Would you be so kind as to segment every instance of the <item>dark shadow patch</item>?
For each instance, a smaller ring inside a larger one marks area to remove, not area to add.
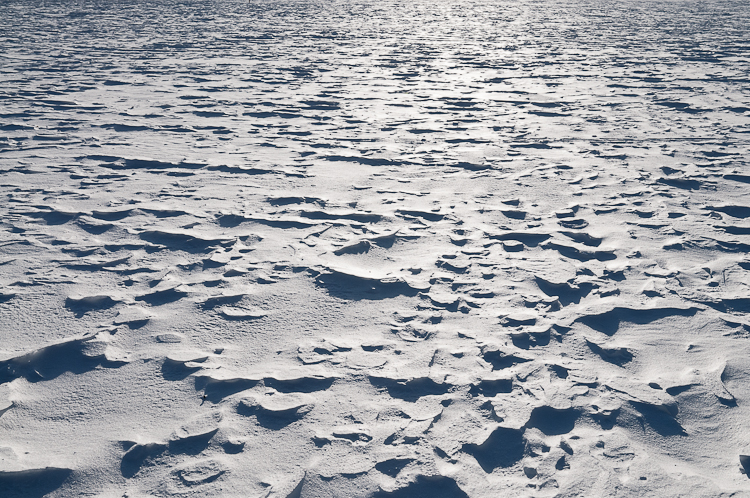
[[[350,162],[362,164],[370,166],[394,166],[416,164],[408,161],[391,160],[386,158],[364,157],[343,156],[337,155],[321,157],[329,161],[340,162]]]
[[[209,166],[207,169],[211,171],[217,171],[226,173],[237,174],[255,175],[268,174],[274,173],[274,171],[272,170],[250,167],[221,165],[216,166]]]
[[[93,211],[91,215],[92,217],[100,220],[112,222],[121,220],[129,216],[133,213],[134,209],[125,209],[127,210],[113,211]]]
[[[252,388],[258,384],[258,380],[244,378],[222,379],[214,379],[210,377],[202,376],[195,377],[195,387],[198,391],[203,390],[205,399],[213,403],[217,403],[227,396]]]
[[[702,184],[700,181],[691,179],[683,178],[659,178],[658,183],[664,184],[669,186],[686,190],[697,190],[701,188]]]
[[[27,216],[38,219],[42,219],[48,225],[61,225],[69,222],[77,218],[80,213],[67,213],[54,210],[44,212],[31,212],[23,213]]]
[[[170,440],[168,444],[168,449],[171,454],[175,454],[198,455],[207,448],[211,440],[218,432],[220,428],[217,428],[206,433],[198,434],[181,438]]]
[[[688,436],[687,432],[675,418],[676,413],[676,405],[670,410],[673,407],[658,406],[651,404],[633,401],[629,402],[642,416],[648,426],[662,436]]]
[[[597,423],[605,430],[610,430],[616,425],[618,416],[620,415],[620,408],[610,410],[602,410],[595,413],[591,415],[591,418]]]
[[[527,214],[527,212],[526,211],[518,210],[504,210],[500,212],[505,216],[512,219],[522,220],[526,218]]]
[[[8,404],[7,404],[5,408],[0,408],[0,417],[1,417],[12,408],[16,407],[15,402],[12,401]]]
[[[517,148],[540,149],[545,149],[560,148],[558,147],[553,147],[543,142],[533,142],[531,143],[513,143],[509,144],[510,147]],[[536,112],[542,112],[541,110]]]
[[[0,293],[0,303],[4,303],[12,299],[17,295],[14,293]]]
[[[216,296],[210,297],[205,300],[200,306],[204,309],[209,310],[221,305],[235,304],[242,300],[245,296],[245,294],[236,294],[238,295]],[[225,316],[225,318],[231,319],[231,316]]]
[[[303,377],[301,378],[280,380],[272,378],[264,378],[264,384],[268,387],[270,387],[281,393],[307,393],[325,390],[331,387],[336,378],[330,377]]]
[[[433,212],[426,211],[410,210],[404,210],[400,209],[395,212],[401,215],[408,217],[417,218],[421,218],[431,222],[437,222],[443,219],[445,215]]]
[[[750,245],[742,243],[717,240],[715,240],[716,248],[720,250],[735,253],[746,253],[750,252]]]
[[[67,308],[75,314],[77,318],[84,316],[87,312],[101,310],[109,309],[116,305],[120,301],[113,300],[110,296],[100,295],[98,296],[89,296],[77,298],[68,297],[65,302],[65,307]]]
[[[483,380],[470,388],[469,393],[473,396],[482,395],[486,397],[493,397],[499,393],[511,393],[513,386],[512,379],[496,379],[494,380]]]
[[[549,406],[541,406],[533,409],[528,422],[525,427],[529,428],[532,427],[538,428],[541,432],[548,436],[566,434],[573,430],[576,422],[580,415],[579,411],[572,408],[566,409],[556,409]]]
[[[566,236],[577,242],[581,243],[587,246],[594,247],[598,247],[604,239],[596,237],[584,232],[561,232]]]
[[[566,379],[568,377],[569,373],[569,369],[562,366],[553,364],[549,364],[548,367],[551,372],[555,374],[558,378],[562,379]]]
[[[548,329],[547,331],[538,333],[520,332],[510,334],[513,345],[521,349],[527,350],[539,346],[548,346],[550,339],[550,333]]]
[[[220,239],[205,239],[189,233],[170,232],[155,230],[150,230],[139,233],[139,237],[143,240],[155,244],[164,246],[172,250],[180,250],[191,253],[202,253],[214,250],[216,248],[234,242],[234,240]]]
[[[616,348],[608,348],[602,347],[586,339],[586,343],[592,352],[600,356],[603,360],[616,365],[621,366],[633,360],[633,354],[624,347]]]
[[[345,246],[333,251],[334,255],[355,254],[360,254],[369,252],[372,247],[372,243],[367,240],[363,240],[356,243]]]
[[[704,208],[704,209],[721,212],[735,218],[746,218],[750,217],[750,207],[746,206],[740,206],[730,205],[728,206],[709,206]]]
[[[270,430],[280,430],[297,421],[299,418],[281,414],[276,414],[268,412],[258,411],[255,414],[258,424],[263,427]],[[247,416],[246,412],[241,414]]]
[[[0,471],[0,495],[4,498],[41,498],[61,487],[72,473],[71,469],[48,467],[40,469],[33,469],[18,471]]]
[[[401,470],[409,464],[414,461],[414,459],[406,458],[393,458],[376,464],[375,469],[382,473],[391,477],[395,478]]]
[[[300,211],[299,216],[305,218],[316,220],[333,220],[344,219],[362,223],[378,223],[382,218],[382,216],[376,214],[364,213],[342,213],[338,214],[334,213],[329,213],[322,211]]]
[[[743,183],[750,183],[750,176],[746,175],[734,174],[726,174],[722,177],[729,180],[740,182]]]
[[[739,458],[740,464],[742,468],[742,469],[748,478],[750,478],[750,456],[748,455],[740,455]]]
[[[466,266],[462,266],[453,264],[447,261],[441,259],[436,262],[436,266],[451,272],[459,274],[463,274],[470,270],[470,263]]]
[[[220,227],[225,228],[232,228],[236,227],[245,222],[253,221],[240,215],[232,214],[217,215],[217,220]]]
[[[369,241],[381,247],[386,248],[390,248],[394,245],[397,240],[411,240],[418,239],[420,236],[410,235],[400,235],[397,230],[395,233],[380,236],[369,239]]]
[[[221,444],[222,448],[226,454],[237,454],[241,453],[244,449],[245,443],[241,442],[226,441]]]
[[[265,428],[272,430],[280,430],[301,419],[313,408],[309,405],[294,406],[286,410],[273,411],[265,409],[258,404],[254,404],[248,403],[243,400],[238,404],[237,409],[238,414],[245,416],[255,416],[258,424]]]
[[[160,443],[149,443],[145,444],[136,444],[130,447],[123,456],[120,467],[123,477],[130,478],[134,476],[148,460],[151,460],[163,453],[167,450],[167,445]]]
[[[414,297],[418,294],[419,290],[412,287],[402,280],[394,279],[371,279],[339,272],[331,272],[318,274],[315,280],[316,284],[326,289],[330,295],[347,300],[376,300],[392,298],[400,296]]]
[[[67,372],[78,375],[96,369],[97,367],[116,368],[126,363],[107,360],[104,355],[94,356],[88,356],[84,354],[87,341],[94,339],[94,336],[81,339],[77,339],[44,347],[30,353],[0,362],[0,384],[10,382],[18,378],[23,378],[32,383],[53,379]]]
[[[286,498],[302,498],[302,490],[306,481],[304,477],[287,496]]]
[[[111,123],[100,125],[100,127],[104,129],[108,129],[119,133],[126,132],[130,132],[151,130],[151,128],[147,126],[134,125],[130,125],[117,123]],[[117,82],[113,84],[124,84],[123,82]],[[105,85],[110,84],[114,83],[104,82]]]
[[[189,215],[189,213],[185,211],[180,210],[160,209],[152,209],[142,208],[141,210],[158,218],[164,218],[184,216]]]
[[[520,363],[531,361],[530,359],[508,354],[498,350],[490,350],[482,353],[482,355],[484,360],[491,364],[493,370],[499,370],[507,368]]]
[[[730,408],[736,407],[737,403],[736,399],[731,398],[727,398],[721,397],[717,395],[717,401],[721,404]]]
[[[584,262],[589,261],[594,259],[600,261],[608,261],[616,259],[616,256],[613,251],[581,250],[575,247],[559,244],[551,241],[544,244],[543,248],[556,250],[562,256]]]
[[[227,471],[225,470],[219,470],[216,465],[207,468],[187,469],[181,469],[177,471],[177,473],[183,485],[190,487],[199,486],[213,482],[223,476]]]
[[[301,204],[305,203],[312,204],[316,204],[322,206],[324,206],[328,203],[323,199],[312,197],[304,197],[291,196],[287,197],[268,197],[268,203],[274,206],[283,206],[293,204]]]
[[[524,429],[513,429],[500,427],[494,430],[488,438],[481,444],[466,444],[462,447],[462,451],[473,456],[486,473],[491,473],[497,468],[507,468],[514,465],[523,458],[525,450],[525,441],[523,437]]]
[[[581,229],[585,228],[590,224],[586,220],[582,219],[567,219],[569,220],[561,219],[563,220],[558,220],[558,224],[563,227],[569,229]]]
[[[618,282],[624,281],[626,278],[623,270],[616,270],[604,269],[603,276],[602,278]]]
[[[495,234],[488,235],[488,239],[506,241],[510,240],[520,242],[529,247],[535,247],[546,240],[550,238],[550,234],[529,232],[507,232],[509,233]]]
[[[87,222],[83,220],[79,219],[77,222],[78,226],[85,231],[93,235],[99,235],[115,227],[114,225],[106,223],[95,223]]]
[[[672,316],[694,316],[699,309],[694,307],[688,308],[673,308],[669,307],[649,309],[637,309],[621,307],[617,307],[609,311],[598,314],[587,315],[580,317],[575,320],[593,329],[610,336],[617,332],[621,322],[625,322],[637,324],[647,324],[665,318]]]
[[[483,164],[471,163],[462,161],[451,165],[453,167],[464,169],[470,171],[481,171],[493,168],[490,164]],[[474,143],[487,143],[485,142],[477,141],[469,142],[469,140],[465,140],[465,142]],[[451,142],[449,139],[447,142]]]
[[[410,402],[416,402],[420,397],[431,395],[441,395],[447,393],[451,386],[446,384],[437,384],[432,379],[425,377],[417,378],[409,380],[402,380],[380,377],[369,376],[370,384],[378,388],[385,388],[391,397],[401,399]]]
[[[305,229],[318,226],[322,226],[318,223],[312,222],[305,222],[296,220],[271,219],[256,217],[247,220],[255,223],[277,228],[286,229],[290,228],[301,229]]]
[[[665,389],[666,393],[672,396],[677,396],[682,393],[687,391],[691,388],[697,386],[694,384],[689,384],[687,385],[673,386]]]
[[[158,306],[174,302],[187,296],[189,294],[176,288],[158,291],[135,297],[135,301],[142,301],[153,306]]]
[[[205,167],[207,164],[181,162],[179,163],[174,163],[145,159],[125,159],[122,166],[116,163],[112,164],[105,164],[101,166],[129,169],[166,169],[170,168],[191,169],[199,169]]]
[[[702,303],[714,309],[725,313],[734,312],[738,312],[745,313],[750,312],[750,298],[726,298],[716,301],[702,301]]]
[[[500,321],[501,324],[506,327],[519,327],[523,325],[535,325],[537,317],[533,315],[525,315],[517,316],[513,315],[504,316]]]
[[[391,492],[387,492],[382,490],[372,495],[375,498],[468,498],[467,494],[461,490],[454,480],[443,476],[430,476],[418,475],[414,482],[405,487]]]
[[[165,380],[172,381],[178,381],[183,380],[191,374],[196,372],[202,368],[197,366],[190,367],[186,365],[186,362],[177,361],[166,358],[165,359],[162,365],[162,375]]]

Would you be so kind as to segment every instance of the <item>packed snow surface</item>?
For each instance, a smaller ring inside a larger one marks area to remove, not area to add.
[[[384,0],[380,1],[78,1],[4,0],[0,5],[0,418],[0,496],[9,497],[129,496],[264,497],[738,497],[750,494],[750,201],[750,4],[745,1]]]

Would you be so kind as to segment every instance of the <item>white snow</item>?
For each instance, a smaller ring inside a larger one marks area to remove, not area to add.
[[[601,2],[543,1],[179,1],[123,2],[9,0],[0,4],[0,339],[0,497],[69,496],[405,497],[744,496],[750,492],[750,172],[750,8],[746,2],[646,1]]]

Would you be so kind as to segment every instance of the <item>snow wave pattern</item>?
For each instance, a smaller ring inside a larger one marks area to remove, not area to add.
[[[0,5],[0,90],[0,481],[8,496],[103,494],[142,496],[398,497],[403,496],[728,496],[746,490],[748,392],[749,282],[750,13],[745,2],[387,1],[168,1],[10,1]]]

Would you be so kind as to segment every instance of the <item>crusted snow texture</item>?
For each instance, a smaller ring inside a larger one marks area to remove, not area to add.
[[[324,497],[657,496],[747,496],[750,467],[750,171],[750,15],[747,2],[449,1],[127,1],[121,2],[11,0],[0,3],[0,197],[0,493],[3,497],[68,496]]]

